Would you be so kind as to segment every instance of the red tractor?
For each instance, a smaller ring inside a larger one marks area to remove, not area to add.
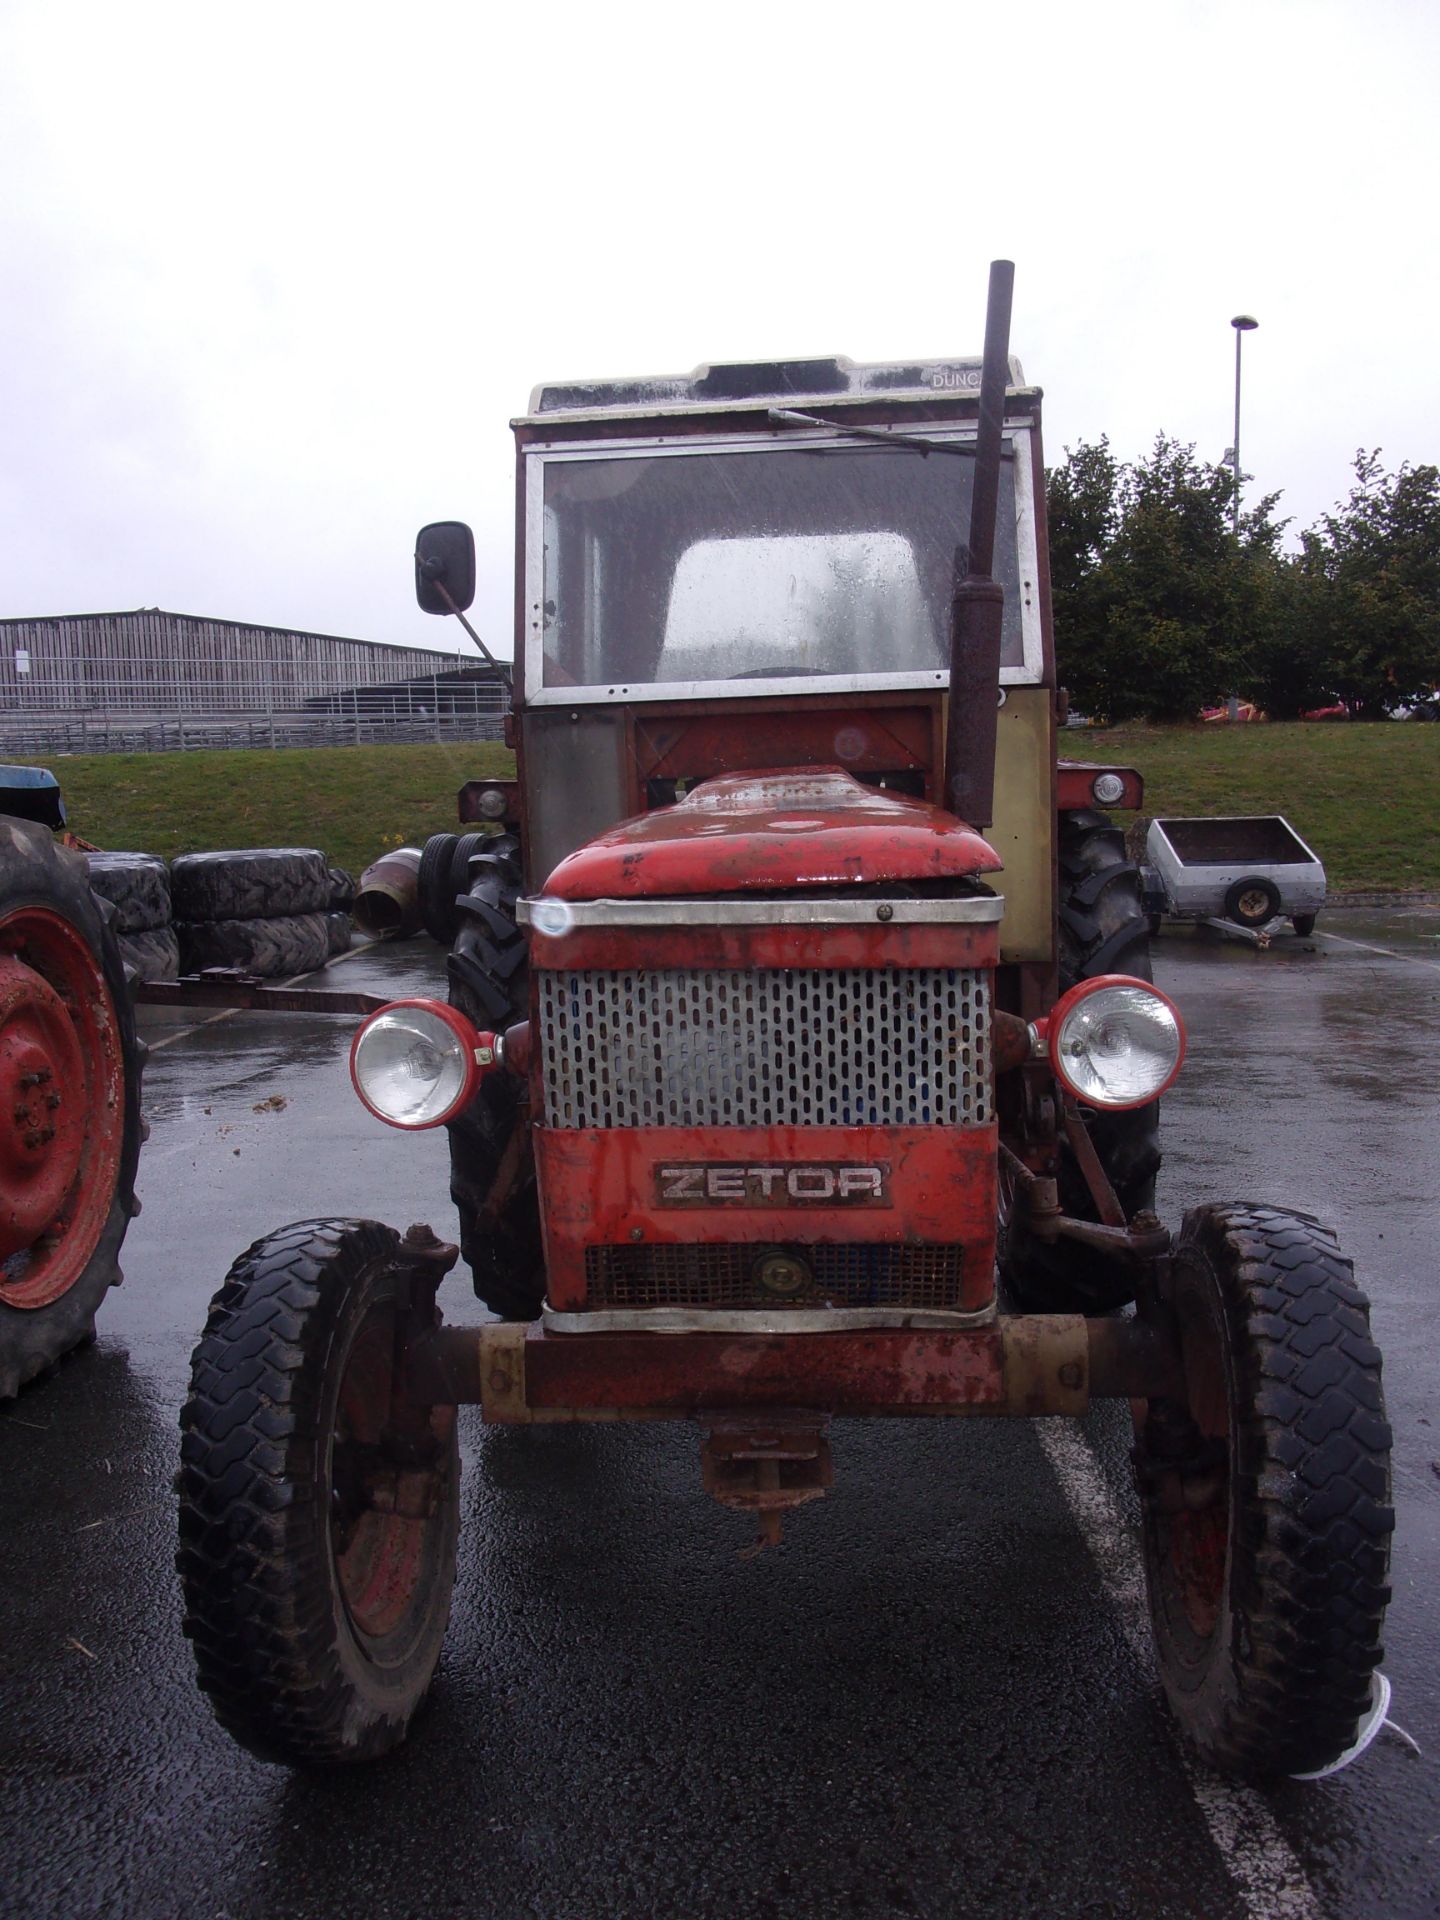
[[[242,1254],[212,1305],[183,1418],[180,1566],[200,1677],[222,1723],[256,1754],[291,1763],[364,1760],[398,1744],[432,1680],[449,1612],[458,1522],[457,1404],[502,1424],[680,1418],[698,1425],[704,1487],[776,1540],[783,1515],[831,1485],[830,1418],[1080,1415],[1100,1396],[1129,1399],[1153,1628],[1167,1694],[1183,1729],[1214,1764],[1247,1773],[1312,1771],[1342,1755],[1377,1697],[1391,1520],[1380,1362],[1349,1262],[1315,1219],[1265,1205],[1202,1205],[1172,1235],[1153,1213],[1158,1103],[1185,1052],[1180,1013],[1150,982],[1141,883],[1104,808],[1139,806],[1133,770],[1059,763],[1038,393],[1008,357],[1010,268],[993,268],[984,360],[861,367],[839,359],[706,368],[688,377],[542,387],[519,422],[515,722],[519,783],[470,783],[461,815],[498,829],[467,852],[461,884],[432,856],[432,909],[455,913],[448,1000],[403,999],[365,1021],[351,1051],[359,1098],[390,1126],[448,1126],[461,1247],[494,1324],[445,1327],[435,1293],[457,1252],[424,1229],[328,1218],[288,1226]],[[463,613],[475,590],[469,529],[450,522],[423,530],[415,556],[421,606]]]

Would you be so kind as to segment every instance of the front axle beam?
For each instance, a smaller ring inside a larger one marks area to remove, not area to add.
[[[984,1327],[957,1330],[871,1329],[860,1332],[769,1334],[548,1333],[538,1324],[493,1324],[475,1328],[436,1326],[406,1343],[406,1393],[423,1403],[478,1403],[487,1422],[496,1424],[681,1419],[738,1409],[789,1408],[851,1417],[1082,1415],[1095,1397],[1149,1398],[1176,1390],[1179,1357],[1161,1330],[1139,1319],[1087,1319],[1077,1315],[1003,1315]]]

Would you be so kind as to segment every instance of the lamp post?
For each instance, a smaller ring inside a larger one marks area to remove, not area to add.
[[[1239,529],[1241,472],[1240,453],[1241,349],[1243,333],[1257,329],[1258,321],[1252,316],[1242,313],[1233,317],[1231,323],[1235,333],[1235,393],[1233,445],[1231,451],[1235,483],[1232,504],[1232,532],[1237,541]]]

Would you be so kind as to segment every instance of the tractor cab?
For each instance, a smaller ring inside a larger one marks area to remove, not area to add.
[[[711,776],[805,767],[837,767],[865,785],[942,805],[954,595],[971,562],[966,542],[976,498],[980,359],[868,366],[832,359],[707,367],[677,378],[541,385],[515,428],[521,520],[516,594],[514,723],[523,811],[519,820],[526,884],[537,889],[565,856],[621,820],[668,805]],[[996,466],[993,573],[1004,595],[997,663],[967,720],[980,762],[998,753],[997,781],[967,790],[966,824],[993,827],[1006,869],[1006,957],[1042,961],[1052,947],[1054,669],[1040,565],[1044,516],[1039,394],[1010,359]],[[421,532],[416,563],[423,573],[460,530],[449,524]]]

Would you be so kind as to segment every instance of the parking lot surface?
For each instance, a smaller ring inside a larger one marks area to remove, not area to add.
[[[258,1764],[221,1734],[194,1684],[172,1567],[177,1414],[206,1304],[236,1253],[277,1224],[326,1213],[452,1228],[444,1135],[403,1136],[369,1119],[348,1088],[346,1018],[244,1014],[204,1022],[147,1012],[149,1139],[121,1289],[102,1308],[99,1341],[0,1413],[0,1914],[7,1916],[531,1916],[954,1916],[1425,1916],[1440,1911],[1440,1413],[1436,1391],[1436,1140],[1440,1135],[1440,912],[1328,914],[1313,941],[1278,940],[1269,952],[1179,931],[1157,943],[1156,977],[1185,1010],[1192,1050],[1167,1109],[1161,1209],[1169,1225],[1201,1199],[1264,1198],[1316,1212],[1336,1227],[1372,1297],[1395,1436],[1396,1544],[1386,1672],[1419,1757],[1389,1731],[1351,1768],[1321,1785],[1225,1786],[1192,1763],[1171,1730],[1149,1660],[1122,1406],[1102,1406],[1083,1422],[836,1423],[834,1494],[790,1520],[782,1549],[753,1557],[745,1524],[701,1496],[696,1433],[688,1425],[488,1431],[465,1409],[462,1555],[450,1636],[431,1704],[401,1753],[364,1773],[310,1777]],[[420,941],[356,955],[329,982],[396,993],[442,979],[441,955]],[[440,1295],[449,1319],[480,1317],[462,1273]]]

